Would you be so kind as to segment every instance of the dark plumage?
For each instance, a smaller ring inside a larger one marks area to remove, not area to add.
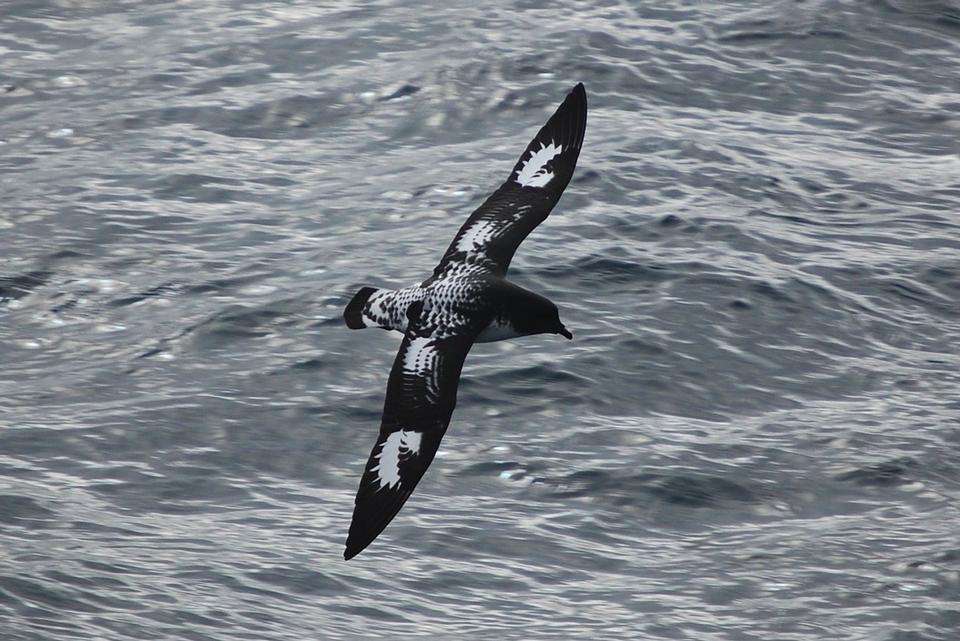
[[[375,327],[400,331],[405,335],[390,373],[379,435],[361,479],[344,555],[349,560],[370,544],[396,515],[432,461],[455,408],[458,381],[465,357],[473,344],[549,332],[573,338],[560,321],[557,308],[549,299],[508,282],[505,277],[512,257],[520,243],[549,214],[572,177],[583,141],[588,103],[583,85],[578,83],[524,151],[509,177],[464,223],[429,278],[419,285],[393,291],[365,287],[358,291],[344,310],[344,322],[352,329]]]

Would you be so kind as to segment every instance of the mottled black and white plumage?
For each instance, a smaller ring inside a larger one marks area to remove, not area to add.
[[[523,239],[548,216],[572,177],[584,137],[587,109],[584,85],[577,85],[524,151],[509,177],[469,218],[460,229],[429,278],[421,284],[398,290],[360,289],[344,310],[345,323],[351,328],[379,327],[403,332],[403,340],[390,373],[379,435],[360,482],[344,555],[348,560],[368,546],[384,529],[407,500],[434,457],[454,410],[459,377],[466,355],[473,344],[542,333],[556,333],[572,339],[572,334],[562,325],[557,308],[549,299],[508,282],[505,278],[512,257]]]

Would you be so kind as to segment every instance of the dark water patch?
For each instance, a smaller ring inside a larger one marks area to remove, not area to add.
[[[342,415],[345,422],[358,425],[368,425],[373,426],[378,425],[382,415],[382,402],[373,402],[373,398],[357,404],[351,404],[345,403],[338,408],[338,414]],[[382,384],[386,385],[386,375]]]
[[[571,498],[588,497],[605,499],[617,505],[647,504],[650,497],[673,505],[696,508],[717,507],[727,502],[753,503],[761,500],[762,495],[743,484],[720,477],[694,474],[681,475],[649,473],[623,476],[617,472],[586,470],[576,472],[556,482],[558,489],[553,492],[555,497]]]
[[[755,493],[745,486],[719,477],[692,476],[665,476],[653,481],[649,491],[655,496],[669,503],[691,507],[711,507],[727,501],[754,502],[758,498]]]
[[[923,268],[917,276],[917,280],[932,287],[939,287],[954,292],[960,293],[960,267],[950,267],[943,265],[939,265]]]
[[[299,184],[294,179],[282,176],[263,176],[261,177],[251,177],[246,179],[246,182],[280,188],[289,187]]]
[[[58,260],[82,258],[88,255],[77,250],[67,249],[61,249],[50,254],[49,258],[52,260]]]
[[[892,13],[932,23],[937,25],[955,29],[960,28],[960,8],[947,0],[940,1],[936,0],[921,2],[913,2],[909,0],[879,0],[877,5]]]
[[[341,581],[319,571],[303,567],[287,568],[279,569],[265,569],[245,574],[249,579],[278,588],[285,593],[291,592],[295,594],[312,596],[329,595],[338,595],[348,591],[348,586]]]
[[[68,312],[76,308],[80,303],[83,297],[76,295],[62,292],[53,296],[53,299],[62,298],[63,300],[54,305],[50,309],[50,313],[58,314]]]
[[[486,388],[508,390],[510,395],[540,397],[545,400],[553,398],[555,403],[559,401],[556,394],[546,394],[547,390],[573,389],[584,390],[589,388],[589,380],[582,376],[547,365],[532,366],[498,371],[487,374],[473,374],[461,380],[461,391],[476,397],[478,401],[483,400],[482,390]]]
[[[592,494],[599,490],[604,490],[613,485],[614,475],[608,471],[586,469],[576,471],[561,479],[555,481],[553,493],[556,497],[571,498],[584,497]]]
[[[113,633],[124,639],[149,641],[156,638],[158,626],[154,623],[132,621],[108,615],[106,616],[89,616],[89,625],[94,629],[90,634],[91,638],[101,638],[104,631]],[[191,639],[184,637],[184,641],[207,641],[208,637],[202,637]]]
[[[12,300],[19,299],[30,294],[33,290],[42,286],[48,282],[53,275],[53,271],[38,270],[24,273],[20,275],[7,277],[0,277],[0,304]]]
[[[163,339],[163,344],[143,354],[149,354],[157,349],[165,349],[164,345],[180,338],[190,335],[197,345],[205,349],[217,349],[229,347],[239,340],[264,338],[276,332],[277,328],[288,327],[296,324],[298,320],[289,308],[289,301],[278,301],[267,306],[255,307],[231,306],[216,313],[211,317],[187,327],[174,337]]]
[[[77,532],[95,534],[120,539],[141,538],[153,536],[153,533],[143,530],[135,529],[127,527],[120,527],[106,523],[85,520],[83,521],[74,521],[68,526]]]
[[[183,287],[179,284],[168,282],[151,288],[133,295],[111,300],[108,304],[114,307],[122,307],[132,305],[149,299],[161,297],[170,294],[175,293]]]
[[[0,498],[0,524],[28,526],[32,528],[39,527],[49,527],[58,523],[55,512],[43,506],[36,500],[28,497],[14,494],[2,494]]]
[[[472,464],[462,468],[454,474],[461,476],[474,476],[508,478],[513,481],[523,477],[528,477],[531,473],[545,470],[547,466],[541,463],[534,463],[515,461],[498,461],[484,461]]]
[[[655,339],[651,337],[642,338],[632,337],[618,341],[618,349],[623,350],[623,353],[630,353],[639,356],[643,356],[659,358],[670,355],[670,349],[666,346],[660,343],[653,342]]]
[[[289,596],[282,581],[275,584],[277,589],[261,586],[256,583],[272,583],[259,580],[255,572],[249,578],[245,576],[241,577],[231,573],[207,569],[181,572],[179,578],[189,581],[200,580],[211,585],[222,586],[238,593],[252,595],[258,598],[272,598],[283,599]],[[280,570],[267,573],[274,574],[281,574]]]
[[[953,565],[960,564],[960,548],[957,548],[944,551],[937,554],[932,560],[937,563],[951,564]]]
[[[128,474],[120,483],[114,478],[107,478],[102,482],[90,481],[88,488],[117,505],[137,510],[167,514],[207,513],[239,509],[250,496],[249,488],[244,487],[242,483],[221,478],[222,470],[180,466],[170,467],[168,475],[163,477],[141,475],[139,479],[130,478]]]
[[[894,296],[909,305],[916,306],[951,317],[957,317],[960,313],[960,304],[955,300],[941,294],[933,288],[911,279],[900,278],[898,279],[883,279],[878,282],[881,291]]]
[[[193,84],[186,95],[197,96],[224,93],[224,89],[250,86],[269,79],[270,73],[266,70],[245,69],[241,72],[224,73],[210,80]]]
[[[690,263],[672,266],[678,280],[686,287],[713,292],[717,292],[723,289],[739,289],[744,286],[743,279],[736,274],[717,272],[707,265],[700,263]]]
[[[140,615],[143,619],[161,624],[179,628],[187,626],[188,630],[182,632],[184,638],[191,641],[195,640],[200,641],[208,637],[191,628],[195,626],[212,627],[221,627],[221,623],[217,618],[209,617],[181,607],[166,609],[156,609],[144,611]]]
[[[911,480],[909,476],[912,469],[917,466],[917,462],[908,456],[869,466],[837,475],[835,478],[840,481],[853,483],[860,486],[891,487],[905,484]]]
[[[185,292],[189,294],[203,295],[213,293],[227,293],[245,286],[256,283],[262,280],[263,276],[259,274],[253,274],[249,275],[235,276],[212,279],[196,285],[187,286]]]
[[[201,345],[208,347],[221,345],[224,341],[239,340],[249,338],[261,338],[268,335],[272,332],[262,327],[271,321],[277,315],[259,310],[248,312],[234,312],[206,321],[196,328],[195,339],[199,341]]]
[[[328,95],[306,95],[300,94],[275,99],[239,108],[229,108],[221,106],[180,106],[138,114],[139,127],[177,123],[188,123],[225,136],[269,140],[286,140],[315,137],[315,130],[325,129],[336,122],[367,108],[361,104],[347,105]]]
[[[79,598],[76,592],[48,582],[25,577],[0,574],[0,591],[16,609],[27,608],[40,608],[47,615],[60,616],[69,612],[81,612],[86,613],[102,611],[102,609],[92,605]]]
[[[77,560],[78,565],[98,575],[110,575],[133,576],[137,575],[139,568],[130,562],[124,562],[116,561],[106,562],[95,560],[91,558],[83,558]]]
[[[299,361],[289,366],[290,369],[294,370],[311,372],[314,371],[320,371],[333,368],[333,365],[327,361],[319,358],[312,358],[301,361]]]
[[[749,290],[761,297],[780,303],[796,303],[797,301],[775,284],[768,282],[757,282],[749,284]]]
[[[224,186],[242,187],[243,182],[239,180],[199,174],[171,174],[154,178],[150,183],[154,197],[161,200],[186,200],[210,203],[229,203],[247,199],[243,190],[239,189],[228,189]],[[193,221],[183,220],[179,224],[193,223]],[[163,228],[169,228],[173,225],[168,223]]]
[[[684,225],[686,221],[678,215],[672,214],[667,214],[658,220],[657,223],[660,227],[667,228],[675,228]]]
[[[138,359],[146,359],[161,355],[167,352],[166,341],[163,347],[155,347],[147,350],[139,354],[134,358]],[[126,373],[132,373],[136,370],[132,369],[127,369]]]
[[[643,283],[652,285],[676,277],[667,266],[633,260],[619,259],[603,256],[590,256],[576,259],[571,265],[550,267],[544,270],[549,276],[570,277],[575,277],[583,283],[588,285],[592,283],[597,286],[608,284]]]
[[[411,84],[405,84],[385,96],[383,96],[377,99],[382,102],[394,100],[414,95],[420,91],[421,87]]]
[[[757,44],[766,44],[772,41],[795,39],[843,39],[851,37],[845,31],[826,28],[810,28],[794,30],[783,30],[779,28],[771,21],[759,21],[754,23],[739,25],[717,37],[718,42],[726,44],[740,44],[744,45]]]
[[[632,246],[634,241],[642,243],[667,242],[676,234],[687,234],[699,232],[701,225],[675,214],[670,214],[654,219],[644,216],[638,216],[632,214],[611,216],[603,231],[604,236],[611,236],[619,239],[608,248],[607,258],[622,259],[636,259]],[[594,225],[582,225],[580,234],[587,237],[595,235],[599,232]],[[637,261],[645,264],[646,260]]]
[[[143,603],[136,599],[136,591],[130,584],[125,581],[101,575],[91,576],[84,576],[57,570],[52,570],[43,573],[44,578],[61,587],[71,586],[77,589],[82,598],[105,608],[136,611],[143,609]],[[123,599],[116,596],[116,592],[126,593],[134,599]]]
[[[601,182],[602,178],[601,173],[595,170],[586,169],[579,173],[578,174],[578,184],[589,184]]]

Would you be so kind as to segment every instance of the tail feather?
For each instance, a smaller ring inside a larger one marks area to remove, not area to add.
[[[369,299],[378,289],[370,287],[363,287],[356,293],[346,307],[343,314],[346,325],[351,329],[362,329],[368,326],[363,317],[363,309]]]

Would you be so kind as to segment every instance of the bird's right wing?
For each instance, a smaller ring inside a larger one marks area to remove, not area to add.
[[[419,310],[410,316],[408,327],[390,374],[379,435],[366,465],[355,500],[355,506],[344,553],[345,559],[350,559],[364,549],[380,534],[402,507],[432,461],[448,425],[456,403],[457,386],[464,361],[479,331],[474,325],[440,329],[427,318],[421,320]]]
[[[471,254],[490,265],[493,272],[501,276],[505,275],[516,249],[531,231],[548,216],[572,177],[583,141],[586,126],[587,104],[585,89],[582,84],[577,84],[557,110],[528,145],[505,183],[484,202],[468,219],[460,229],[434,271],[434,277],[438,277],[453,263],[467,260]]]

